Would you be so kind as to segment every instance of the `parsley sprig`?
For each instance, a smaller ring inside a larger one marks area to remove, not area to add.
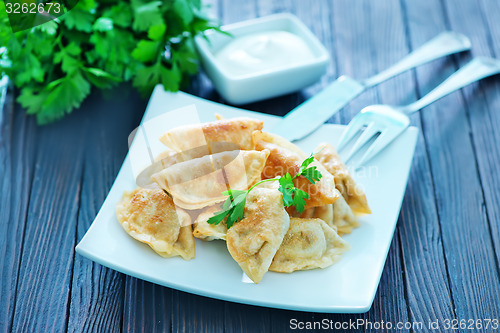
[[[222,207],[222,210],[214,214],[207,222],[216,225],[223,221],[227,216],[226,224],[229,229],[233,224],[243,219],[244,209],[249,192],[257,186],[265,182],[274,181],[278,180],[279,184],[278,190],[283,194],[283,203],[285,207],[295,206],[298,213],[302,213],[306,206],[305,199],[309,199],[309,194],[293,185],[293,180],[300,176],[305,177],[312,185],[323,177],[316,166],[308,167],[314,160],[314,152],[308,158],[303,161],[299,170],[296,175],[292,177],[288,172],[284,175],[280,177],[262,180],[250,187],[247,191],[230,189],[222,193],[228,196]]]
[[[79,0],[76,6],[59,18],[31,28],[13,33],[4,2],[0,0],[0,80],[4,74],[20,89],[17,100],[28,113],[35,115],[39,124],[46,124],[61,118],[79,106],[90,95],[93,86],[99,89],[108,89],[122,82],[129,82],[145,96],[149,95],[155,86],[161,82],[165,90],[176,91],[187,84],[192,75],[198,72],[198,58],[193,41],[194,36],[209,29],[220,30],[218,23],[205,15],[205,7],[200,0],[170,0],[166,1],[148,0]]]

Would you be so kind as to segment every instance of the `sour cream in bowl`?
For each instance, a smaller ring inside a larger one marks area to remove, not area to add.
[[[287,31],[281,31],[277,30],[254,33],[242,36],[231,41],[214,55],[220,67],[231,76],[238,77],[258,74],[303,64],[314,60],[315,56],[307,44],[303,39],[296,35]]]
[[[306,26],[296,16],[289,14],[278,14],[225,26],[221,28],[232,36],[214,32],[207,33],[207,41],[199,35],[195,40],[202,62],[204,70],[212,81],[216,89],[228,102],[237,105],[253,102],[297,91],[317,81],[326,71],[329,60],[329,55],[325,48]]]

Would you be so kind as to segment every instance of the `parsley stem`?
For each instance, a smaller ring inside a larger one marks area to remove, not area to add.
[[[265,182],[274,181],[279,180],[279,177],[275,178],[274,178],[262,180],[258,182],[252,186],[251,186],[247,192],[247,194],[254,188],[259,185]]]

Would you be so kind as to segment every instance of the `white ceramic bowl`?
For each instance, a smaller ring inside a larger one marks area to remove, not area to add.
[[[237,105],[253,102],[297,91],[314,83],[325,73],[330,58],[326,49],[314,35],[296,16],[286,13],[282,13],[228,25],[220,27],[224,31],[229,32],[232,36],[237,37],[249,34],[270,31],[286,31],[294,34],[303,39],[314,55],[313,59],[298,64],[243,76],[235,75],[220,67],[214,54],[234,38],[218,32],[212,31],[206,33],[208,41],[201,36],[197,36],[195,40],[196,46],[201,58],[203,68],[213,83],[217,91],[230,103]]]

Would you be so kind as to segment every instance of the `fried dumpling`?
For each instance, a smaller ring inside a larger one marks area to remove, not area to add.
[[[360,226],[360,224],[357,218],[354,214],[352,210],[342,196],[340,199],[335,202],[332,206],[331,212],[333,213],[333,217],[332,222],[333,226],[336,226],[338,235],[349,234],[356,228]],[[322,218],[322,215],[325,219],[329,219],[330,213],[326,213],[320,209],[316,213],[317,217]]]
[[[173,129],[165,133],[160,137],[160,141],[168,147],[178,152],[184,151],[198,147],[205,146],[213,142],[227,142],[237,144],[242,150],[250,150],[254,149],[252,139],[252,131],[263,129],[263,121],[245,117],[240,117],[231,119],[222,119],[211,122],[199,124],[182,126]]]
[[[277,252],[269,269],[271,271],[289,273],[294,271],[328,267],[338,261],[343,253],[349,249],[349,244],[345,241],[330,227],[321,219],[317,218],[304,219],[303,218],[291,218],[289,228],[280,247]]]
[[[303,160],[310,156],[303,151],[303,150],[293,143],[286,139],[276,134],[271,133],[263,131],[257,131],[252,134],[252,138],[255,144],[259,141],[263,141],[280,147],[290,151],[298,155],[302,161]]]
[[[315,151],[319,151],[315,156],[318,161],[333,175],[336,187],[343,197],[354,213],[363,214],[370,214],[371,210],[368,205],[365,193],[363,191],[360,186],[356,184],[354,180],[351,176],[346,166],[342,162],[334,147],[323,142]]]
[[[270,151],[241,151],[237,150],[218,153],[175,164],[153,175],[152,179],[162,188],[172,195],[175,204],[185,209],[200,209],[225,200],[226,196],[222,193],[230,188],[234,190],[245,190],[261,179],[261,174]]]
[[[288,229],[290,220],[288,215],[283,206],[281,192],[275,189],[261,188],[257,187],[250,192],[247,198],[244,213],[244,218],[228,229],[226,238],[228,250],[233,258],[240,266],[249,278],[255,283],[259,283],[264,275],[267,271]]]
[[[275,178],[283,175],[288,172],[293,176],[298,172],[302,163],[308,156],[292,143],[276,135],[263,132],[257,131],[253,133],[253,139],[257,150],[269,149],[270,153],[262,174],[263,179]],[[318,161],[314,160],[310,166],[316,166],[322,175],[321,180],[312,185],[307,178],[300,176],[294,180],[294,186],[308,193],[311,197],[305,200],[308,208],[334,203],[340,195],[335,189],[334,178]]]
[[[163,190],[156,189],[145,189],[139,188],[131,192],[125,191],[121,200],[117,205],[116,210],[117,217],[121,225],[128,234],[137,240],[147,244],[160,255],[165,257],[181,256],[184,260],[189,260],[195,257],[195,246],[192,232],[191,219],[189,215],[181,209],[176,208],[172,200]]]
[[[217,225],[207,223],[208,219],[214,216],[215,213],[221,210],[221,208],[219,204],[212,206],[207,208],[203,211],[198,216],[195,221],[193,232],[193,234],[196,238],[201,239],[206,241],[210,241],[219,239],[226,240],[227,228],[225,221],[225,219]]]
[[[316,210],[315,207],[310,208],[306,208],[302,213],[298,213],[294,205],[289,207],[286,208],[286,209],[290,217],[310,218],[316,217],[314,215],[314,214]],[[320,206],[323,207],[325,206]]]
[[[344,234],[350,234],[353,230],[355,228],[359,227],[360,223],[343,197],[340,197],[334,204],[316,207],[311,209],[310,214],[311,217],[319,218],[326,222],[329,226],[335,229],[340,236]]]
[[[136,182],[140,187],[155,188],[159,188],[156,186],[151,186],[155,184],[151,176],[175,164],[187,161],[209,155],[209,151],[212,154],[229,151],[239,150],[239,146],[233,143],[227,142],[213,142],[208,145],[198,147],[181,152],[177,152],[168,148],[157,156],[152,164],[140,172],[136,178]]]

